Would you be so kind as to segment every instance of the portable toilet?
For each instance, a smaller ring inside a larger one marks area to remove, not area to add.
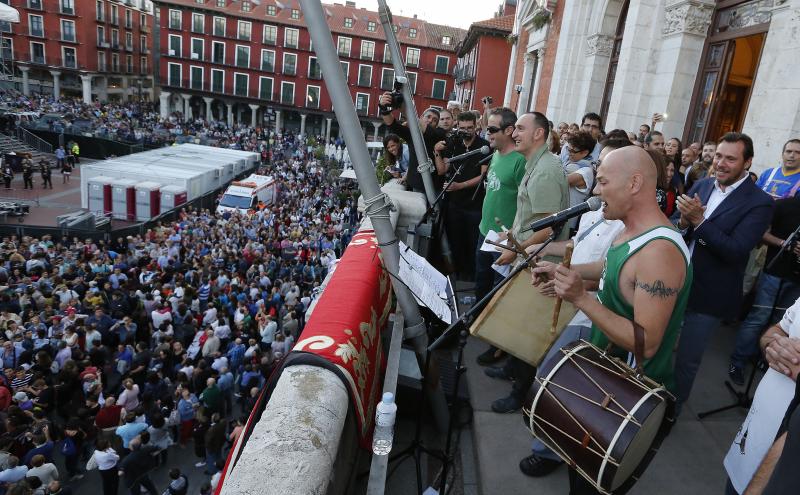
[[[111,182],[112,194],[112,218],[127,221],[135,221],[136,217],[136,199],[135,186],[138,181],[131,179],[118,179]]]
[[[88,179],[88,205],[89,209],[92,213],[109,214],[112,210],[112,198],[111,183],[115,180],[111,177],[105,176],[96,176]]]
[[[159,215],[160,209],[160,194],[161,184],[153,182],[141,182],[135,185],[136,199],[136,221],[147,221]]]
[[[161,188],[161,192],[160,213],[163,214],[186,203],[187,199],[187,192],[185,187],[174,185],[168,185]]]

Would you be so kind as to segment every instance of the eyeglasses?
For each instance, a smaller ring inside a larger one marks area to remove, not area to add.
[[[576,154],[581,152],[585,150],[582,150],[576,149],[569,147],[568,146],[567,150],[569,153]]]

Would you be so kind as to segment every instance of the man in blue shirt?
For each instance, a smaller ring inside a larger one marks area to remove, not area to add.
[[[147,429],[148,425],[144,422],[140,423],[136,423],[136,415],[133,413],[128,413],[125,417],[125,424],[117,428],[116,433],[122,440],[124,449],[129,449],[130,441],[140,434],[143,431]]]
[[[795,196],[800,186],[800,139],[791,139],[784,145],[782,153],[782,166],[766,170],[762,173],[756,184],[775,199],[789,198]]]

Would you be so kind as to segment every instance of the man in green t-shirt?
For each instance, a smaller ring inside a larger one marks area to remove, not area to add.
[[[481,251],[481,247],[487,234],[491,231],[500,232],[500,228],[494,219],[499,218],[504,225],[512,225],[516,209],[516,196],[525,172],[526,158],[515,150],[515,143],[512,136],[517,117],[513,111],[507,108],[496,108],[489,113],[486,138],[494,151],[486,177],[486,190],[483,202],[478,241],[476,249],[475,280],[475,291],[476,301],[480,301],[502,277],[491,267],[501,253]],[[503,353],[493,346],[478,357],[478,364],[488,365],[502,358]]]
[[[548,150],[547,141],[550,131],[549,121],[544,115],[537,112],[523,114],[517,121],[512,135],[516,144],[516,150],[525,156],[527,160],[521,185],[517,190],[515,215],[511,229],[515,238],[523,248],[543,242],[551,235],[552,229],[548,228],[534,233],[523,231],[534,221],[568,208],[569,204],[569,188],[565,173],[560,160]],[[535,368],[512,355],[503,367],[486,368],[485,373],[493,378],[510,379],[514,381],[510,395],[492,402],[492,410],[499,413],[512,412],[521,408],[523,399],[535,377]],[[496,261],[500,265],[509,264],[517,260],[517,254],[509,250],[505,250]],[[563,229],[556,240],[566,239],[568,235],[567,229]]]

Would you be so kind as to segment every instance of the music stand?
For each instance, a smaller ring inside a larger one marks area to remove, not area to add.
[[[453,455],[451,451],[453,444],[454,421],[460,411],[460,401],[458,397],[461,375],[467,370],[463,363],[463,355],[469,333],[469,328],[479,312],[492,297],[518,274],[529,267],[532,262],[544,248],[557,238],[566,223],[562,222],[552,226],[552,231],[550,235],[535,252],[527,255],[524,261],[512,269],[510,273],[491,289],[481,300],[476,302],[459,318],[448,327],[428,348],[428,354],[437,349],[457,330],[459,334],[454,385],[454,405],[449,416],[441,479],[440,494],[446,492],[448,466],[453,462]]]

